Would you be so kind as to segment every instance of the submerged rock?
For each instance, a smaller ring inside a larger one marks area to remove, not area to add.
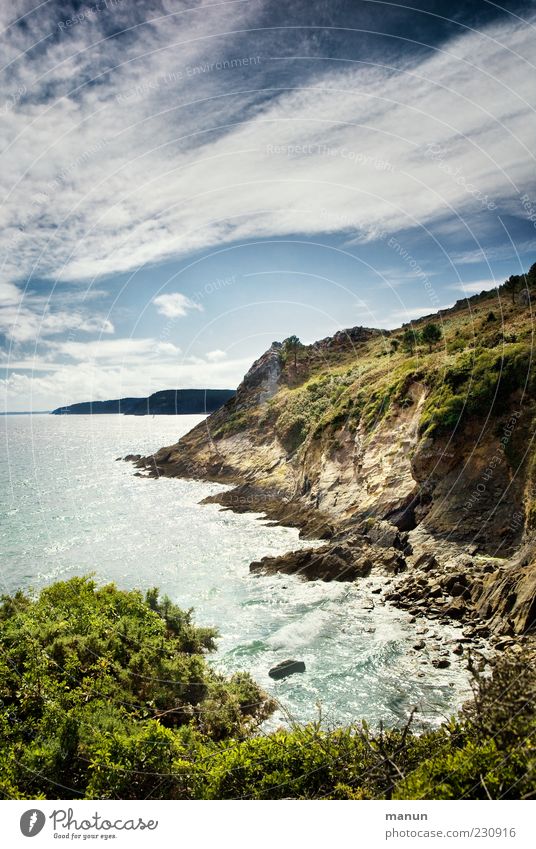
[[[288,659],[276,665],[269,670],[269,676],[276,680],[284,678],[297,673],[304,673],[306,669],[304,662],[291,659]]]

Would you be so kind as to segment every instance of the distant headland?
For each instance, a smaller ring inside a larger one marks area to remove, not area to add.
[[[147,397],[130,397],[119,399],[103,401],[88,401],[60,407],[52,411],[52,415],[122,414],[127,415],[180,415],[212,413],[221,407],[235,395],[235,390],[223,389],[174,389],[159,391]]]

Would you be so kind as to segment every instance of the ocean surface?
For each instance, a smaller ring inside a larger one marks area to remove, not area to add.
[[[305,582],[296,577],[250,575],[249,562],[311,544],[300,541],[295,529],[267,527],[259,516],[233,514],[213,505],[198,505],[201,498],[225,488],[221,485],[172,479],[154,480],[135,477],[133,465],[115,459],[128,453],[148,453],[172,443],[203,418],[198,416],[179,417],[67,416],[3,416],[0,458],[0,591],[9,593],[19,588],[39,588],[55,580],[93,572],[99,581],[114,581],[123,588],[159,587],[181,606],[195,609],[195,622],[219,628],[218,652],[210,659],[220,671],[248,670],[279,702],[282,708],[271,722],[321,720],[327,725],[346,723],[363,718],[372,723],[399,724],[416,705],[420,722],[437,723],[454,711],[469,693],[466,669],[453,657],[450,669],[434,669],[426,652],[415,652],[413,644],[423,637],[423,622],[411,622],[408,615],[385,604],[370,592],[381,580],[374,577],[354,584]],[[275,682],[268,677],[268,668],[289,657],[305,661],[306,673]],[[426,634],[427,647],[435,642],[451,648],[460,632],[449,627]]]

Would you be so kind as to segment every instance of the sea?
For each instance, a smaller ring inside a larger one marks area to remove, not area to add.
[[[401,725],[415,707],[417,724],[436,725],[453,714],[470,693],[466,664],[453,657],[449,669],[435,669],[428,647],[454,647],[460,632],[453,626],[429,627],[387,604],[373,590],[382,584],[379,576],[348,583],[307,582],[295,576],[250,574],[248,564],[266,555],[278,555],[313,543],[300,541],[297,529],[269,526],[261,515],[235,514],[214,505],[201,505],[202,498],[226,488],[220,484],[177,479],[137,478],[132,464],[116,459],[130,453],[147,454],[175,442],[201,420],[200,416],[141,417],[114,415],[62,416],[38,414],[3,417],[0,459],[0,592],[10,594],[20,588],[34,592],[55,581],[92,573],[98,582],[114,582],[123,589],[157,587],[183,608],[193,608],[196,624],[215,626],[219,631],[218,648],[209,661],[223,674],[245,669],[274,697],[280,706],[266,727],[319,720],[326,727],[366,720],[370,724]],[[276,682],[270,678],[268,669],[286,659],[304,660],[306,671]],[[424,635],[427,649],[419,651],[413,647]]]

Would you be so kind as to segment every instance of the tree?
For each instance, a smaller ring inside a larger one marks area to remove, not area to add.
[[[405,352],[412,354],[414,352],[418,339],[416,332],[412,328],[408,327],[404,332],[402,339],[402,344]]]
[[[521,277],[518,275],[512,275],[505,281],[504,286],[505,290],[511,293],[512,301],[513,305],[515,302],[515,295],[520,285],[521,281]]]
[[[297,356],[298,352],[303,346],[300,340],[296,335],[293,335],[284,340],[283,344],[283,348],[286,355],[292,355],[294,360],[294,366],[296,369],[297,363]]]
[[[527,288],[531,288],[536,287],[536,262],[530,268],[526,275]]]
[[[423,329],[421,333],[421,338],[423,342],[429,346],[429,352],[433,351],[432,350],[432,346],[438,342],[439,342],[442,337],[442,331],[439,325],[435,323],[431,323],[426,325]]]
[[[398,338],[392,338],[390,341],[390,349],[391,347],[390,353],[392,354],[396,354],[398,350],[400,342]]]

